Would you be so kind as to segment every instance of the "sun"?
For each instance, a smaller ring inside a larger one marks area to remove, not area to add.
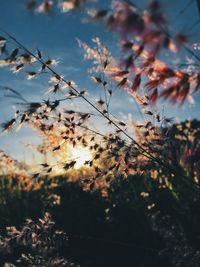
[[[74,146],[69,146],[68,149],[70,159],[75,160],[76,162],[76,164],[74,166],[75,169],[78,169],[84,166],[85,161],[89,161],[92,160],[92,155],[91,151],[87,148],[79,146],[73,147]]]

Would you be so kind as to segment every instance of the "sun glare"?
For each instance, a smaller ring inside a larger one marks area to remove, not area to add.
[[[83,166],[84,166],[85,161],[93,160],[92,159],[92,155],[89,149],[84,147],[75,147],[71,146],[67,149],[69,149],[70,157],[72,159],[76,161],[76,164],[74,166],[75,169],[79,169],[80,168]]]

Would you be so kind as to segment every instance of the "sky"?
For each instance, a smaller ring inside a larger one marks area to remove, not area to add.
[[[119,50],[117,43],[117,38],[114,34],[107,31],[103,25],[96,23],[86,23],[82,21],[86,14],[79,11],[66,13],[61,13],[56,10],[50,15],[38,14],[31,13],[26,10],[24,4],[27,0],[0,0],[1,13],[0,20],[0,27],[4,29],[15,37],[33,52],[39,49],[48,57],[58,60],[59,64],[55,68],[59,73],[64,75],[67,80],[74,80],[82,88],[89,90],[91,99],[94,99],[98,93],[87,72],[89,63],[83,60],[83,51],[78,47],[77,38],[90,44],[92,38],[99,37],[111,51],[114,56],[118,56]],[[199,16],[195,1],[178,0],[174,1],[170,0],[162,0],[164,10],[169,18],[171,32],[178,30],[185,32],[190,36],[191,44],[199,41],[199,24],[191,30],[191,26],[199,19]],[[29,101],[35,101],[40,100],[46,97],[45,93],[49,85],[46,79],[36,79],[29,81],[26,80],[23,74],[12,74],[6,69],[0,68],[0,85],[10,87],[20,92]],[[0,149],[4,150],[15,158],[29,162],[34,158],[33,153],[23,145],[26,144],[36,144],[40,142],[40,138],[31,129],[24,127],[19,131],[1,135],[0,138]],[[197,93],[195,97],[196,104],[191,106],[187,103],[180,107],[173,106],[168,103],[163,102],[159,104],[158,109],[164,110],[165,116],[176,118],[183,120],[189,117],[198,119],[200,114],[199,103],[200,105],[200,98]],[[137,108],[132,100],[126,93],[119,89],[116,93],[112,106],[112,112],[118,117],[122,117],[131,113],[134,118],[139,120],[139,116]],[[15,109],[17,109],[16,100],[5,98],[0,92],[0,123],[11,118]],[[109,7],[111,1],[107,0],[100,0],[94,5],[102,7]],[[145,0],[136,0],[132,2],[141,8],[148,2]],[[176,58],[166,57],[167,62],[171,65]],[[190,56],[184,53],[179,57],[183,60]],[[102,128],[106,125],[101,120]],[[190,1],[191,4],[187,6]]]

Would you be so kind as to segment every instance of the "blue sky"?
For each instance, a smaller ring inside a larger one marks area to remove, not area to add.
[[[0,26],[13,35],[32,51],[39,49],[48,57],[61,61],[56,67],[59,73],[64,75],[67,80],[74,80],[83,88],[89,88],[92,97],[96,94],[94,85],[88,76],[87,71],[88,63],[83,60],[83,51],[77,45],[76,37],[90,44],[92,38],[98,36],[110,49],[114,55],[118,55],[118,48],[116,44],[116,36],[105,30],[103,26],[97,23],[83,23],[81,22],[84,15],[79,12],[75,12],[62,14],[55,10],[52,15],[31,14],[25,10],[24,5],[26,1],[16,0],[1,0],[0,5],[1,9]],[[193,31],[190,30],[191,25],[197,21],[199,17],[195,1],[182,14],[181,11],[190,1],[176,0],[177,1],[168,0],[170,1],[162,0],[163,8],[170,21],[170,31],[180,30],[189,34],[192,43],[199,41],[199,25],[195,27]],[[29,101],[40,100],[44,95],[48,86],[47,79],[36,79],[31,81],[27,81],[22,74],[13,75],[8,70],[0,69],[0,84],[14,88],[24,95]],[[30,151],[22,147],[24,143],[37,143],[41,140],[35,135],[33,131],[25,127],[19,132],[14,132],[0,136],[0,149],[3,149],[15,157],[23,160],[32,157]],[[164,108],[166,116],[177,118],[178,117],[182,120],[189,117],[198,119],[200,114],[199,105],[200,97],[196,94],[196,106],[191,106],[186,104],[179,108],[171,106],[169,103],[161,103],[158,108],[162,109]],[[120,117],[126,114],[131,113],[134,117],[139,119],[137,109],[134,104],[124,92],[118,90],[115,97],[112,108],[113,113]],[[5,99],[0,93],[0,123],[11,117],[15,108],[15,101],[10,99]],[[105,0],[101,0],[95,5],[102,6],[108,6],[111,1]],[[142,8],[147,1],[143,0],[137,0],[133,3]],[[183,53],[181,57],[184,61],[187,55]],[[171,65],[171,57],[166,59]]]

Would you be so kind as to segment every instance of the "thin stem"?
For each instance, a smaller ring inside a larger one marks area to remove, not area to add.
[[[154,156],[144,148],[132,137],[115,122],[111,119],[99,109],[88,99],[83,95],[81,94],[79,90],[72,86],[70,82],[61,77],[58,73],[43,61],[42,59],[35,55],[20,42],[14,37],[0,27],[0,30],[5,34],[12,40],[21,48],[34,58],[44,66],[51,72],[56,76],[58,76],[60,80],[66,84],[88,104],[95,110],[103,116],[110,124],[114,125],[116,129],[120,131],[122,133],[130,140],[131,140],[136,147],[143,155],[157,163],[161,165],[172,173],[180,177],[184,180],[198,187],[200,187],[200,185],[194,182],[195,181],[189,181],[187,177],[179,173],[168,164],[165,160],[161,160],[157,158]],[[196,57],[200,62],[200,57],[199,57],[188,48],[184,46],[186,50]]]

